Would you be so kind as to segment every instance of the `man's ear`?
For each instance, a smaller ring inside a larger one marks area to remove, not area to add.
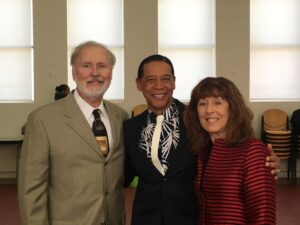
[[[174,90],[176,87],[176,77],[174,75]]]
[[[72,69],[72,77],[74,81],[76,81],[75,72],[73,67]]]
[[[141,81],[139,78],[136,78],[136,85],[138,90],[141,91],[142,89],[141,84],[142,86]]]

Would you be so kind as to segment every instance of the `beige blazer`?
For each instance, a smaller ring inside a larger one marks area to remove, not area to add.
[[[109,102],[104,101],[104,105],[107,111],[112,127],[114,144],[106,160],[100,151],[89,124],[79,108],[72,94],[65,98],[42,107],[36,110],[29,115],[26,127],[26,132],[21,152],[19,179],[19,200],[22,225],[118,225],[125,224],[125,219],[123,188],[123,169],[124,157],[123,134],[123,121],[129,117],[124,110]]]

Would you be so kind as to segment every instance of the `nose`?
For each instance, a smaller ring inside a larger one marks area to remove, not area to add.
[[[163,81],[162,83],[161,79],[156,79],[155,86],[155,88],[160,89],[163,87]]]
[[[208,103],[206,109],[207,113],[211,113],[214,112],[214,107],[212,103]]]
[[[98,69],[96,65],[93,65],[92,68],[91,72],[92,76],[98,76],[99,74],[99,73]]]

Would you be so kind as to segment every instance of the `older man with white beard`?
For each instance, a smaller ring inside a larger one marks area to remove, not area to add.
[[[112,72],[115,62],[115,57],[112,52],[100,43],[90,41],[81,44],[74,49],[71,58],[71,62],[73,78],[76,83],[76,89],[65,98],[46,105],[36,110],[29,115],[21,155],[19,183],[19,199],[22,225],[102,225],[106,224],[115,225],[125,224],[125,219],[123,188],[123,169],[124,153],[122,124],[128,117],[127,112],[102,98],[110,85],[112,77]],[[92,130],[93,123],[95,119],[101,120],[107,135],[107,152],[102,151],[102,145],[98,143]],[[92,112],[96,109],[100,113],[98,117]]]

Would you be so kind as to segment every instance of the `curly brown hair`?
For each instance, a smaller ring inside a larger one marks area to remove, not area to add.
[[[193,89],[191,94],[191,98],[184,115],[184,121],[187,128],[187,134],[189,146],[192,151],[196,153],[210,140],[209,134],[201,127],[197,111],[198,101],[201,99],[208,97],[220,97],[226,100],[229,105],[229,118],[226,127],[226,136],[224,141],[229,147],[241,143],[254,136],[252,125],[253,114],[250,108],[246,104],[237,86],[231,81],[223,77],[207,77],[199,82]]]

